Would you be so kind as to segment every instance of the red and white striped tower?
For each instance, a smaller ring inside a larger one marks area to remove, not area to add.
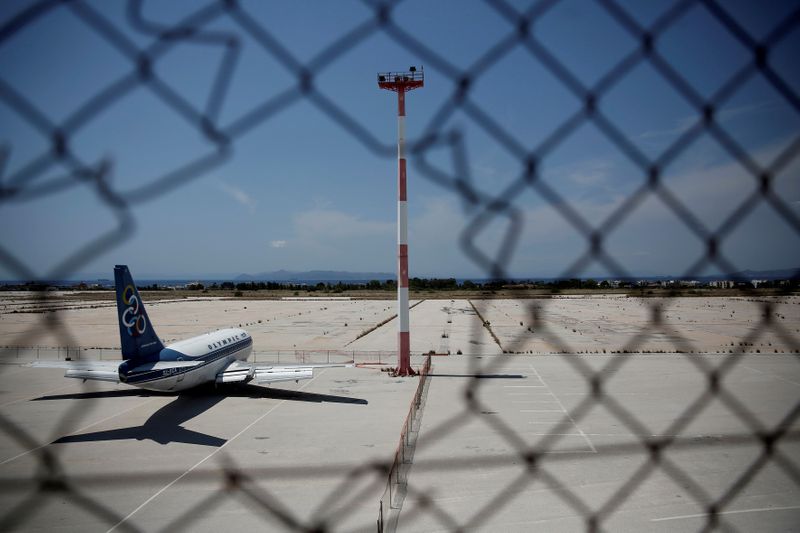
[[[398,376],[410,376],[415,374],[410,364],[409,300],[407,208],[407,182],[405,148],[405,92],[424,86],[424,75],[423,71],[417,72],[415,67],[411,67],[408,72],[387,72],[378,74],[378,84],[380,88],[395,91],[398,96],[398,251],[398,360],[396,372]]]

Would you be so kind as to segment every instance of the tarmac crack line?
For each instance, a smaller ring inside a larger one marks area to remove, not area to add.
[[[793,385],[800,386],[800,383],[787,379],[773,373],[757,369],[747,365],[741,365],[745,368],[756,372],[773,378]]]
[[[110,533],[124,523],[163,493],[205,462],[223,449],[229,444],[282,405],[289,400],[285,399],[279,402],[224,443],[224,444],[196,463],[145,501],[121,520],[109,529],[106,533]],[[319,373],[312,378],[296,390],[301,391],[316,379],[320,375],[327,369],[322,369]]]
[[[0,376],[6,378],[10,376],[22,373],[28,370],[28,368],[22,365],[20,365],[20,367],[15,370],[5,370],[0,371]],[[8,364],[6,363],[0,363],[1,364]]]

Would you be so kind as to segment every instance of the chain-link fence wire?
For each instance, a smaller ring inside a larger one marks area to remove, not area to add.
[[[503,0],[485,2],[508,22],[508,32],[466,69],[459,68],[395,20],[396,2],[365,1],[373,16],[338,37],[307,63],[292,54],[292,43],[278,40],[267,21],[258,19],[236,0],[210,2],[179,21],[167,25],[147,18],[141,1],[128,1],[124,25],[154,39],[148,47],[138,44],[88,1],[47,1],[29,3],[7,19],[0,28],[0,51],[55,10],[68,10],[83,26],[126,58],[131,70],[88,97],[60,122],[51,121],[39,106],[0,74],[0,101],[50,143],[46,150],[10,175],[4,171],[12,145],[3,147],[0,157],[0,207],[41,199],[74,187],[90,187],[97,195],[98,205],[112,213],[117,225],[73,253],[41,277],[13,250],[0,247],[0,262],[17,279],[67,279],[99,254],[111,250],[136,232],[136,206],[191,183],[231,159],[237,142],[257,127],[268,124],[279,111],[303,101],[311,104],[370,152],[388,159],[394,157],[394,146],[382,143],[369,129],[316,86],[316,79],[371,36],[381,34],[424,63],[438,84],[450,84],[453,93],[428,121],[421,136],[409,142],[410,159],[419,175],[444,187],[469,207],[469,223],[458,239],[462,251],[490,277],[504,278],[520,240],[525,214],[516,201],[524,192],[533,192],[581,236],[587,248],[581,257],[561,270],[561,278],[577,277],[595,262],[620,279],[633,277],[623,260],[608,250],[608,239],[646,200],[656,197],[705,248],[701,257],[678,277],[693,278],[712,266],[737,282],[739,269],[723,252],[722,245],[755,209],[767,207],[796,234],[800,234],[800,218],[775,189],[775,178],[792,164],[800,151],[800,137],[796,137],[764,166],[718,120],[718,111],[747,81],[757,78],[767,83],[793,112],[800,112],[800,96],[770,62],[770,52],[800,26],[800,8],[792,10],[759,41],[716,0],[678,0],[646,27],[614,0],[596,2],[637,45],[589,86],[538,37],[536,24],[560,2],[544,0],[522,11]],[[425,494],[410,494],[422,512],[430,513],[444,528],[460,530],[488,523],[504,498],[535,480],[542,482],[583,519],[587,529],[597,530],[656,469],[678,482],[705,513],[705,529],[730,526],[720,514],[768,463],[776,465],[798,486],[800,467],[778,447],[800,415],[800,400],[794,403],[780,422],[770,427],[726,387],[725,379],[743,358],[746,346],[770,332],[795,354],[800,346],[799,337],[774,317],[781,298],[761,299],[761,321],[743,332],[738,347],[717,366],[691,354],[696,348],[679,327],[663,319],[670,299],[648,301],[650,319],[624,348],[635,353],[650,335],[670,334],[683,357],[707,380],[707,388],[664,433],[678,435],[715,399],[738,417],[762,450],[722,495],[710,495],[665,452],[676,445],[672,437],[642,438],[632,446],[650,458],[598,508],[583,500],[565,485],[543,460],[555,437],[545,437],[533,446],[499,417],[481,418],[513,448],[513,458],[522,460],[519,476],[470,517],[453,516]],[[75,135],[134,90],[144,87],[203,137],[210,149],[149,183],[123,191],[110,180],[111,160],[85,161],[72,146]],[[293,515],[277,497],[255,481],[261,471],[226,460],[224,468],[197,472],[197,480],[222,479],[222,486],[165,526],[164,530],[189,529],[224,501],[220,494],[247,502],[256,514],[293,530],[333,530],[358,498],[381,490],[392,462],[365,464],[354,470],[294,468],[268,471],[271,476],[297,477],[337,476],[342,482],[306,521]],[[519,46],[582,104],[531,149],[509,134],[501,119],[481,107],[471,94],[481,75]],[[597,225],[540,176],[542,162],[584,124],[592,124],[641,174],[641,184]],[[645,155],[597,104],[642,63],[654,69],[668,86],[689,102],[698,119],[655,158]],[[707,134],[757,185],[716,229],[711,229],[664,183],[663,170]],[[659,51],[657,39],[698,5],[751,56],[708,98]],[[109,525],[133,531],[136,525],[87,495],[85,487],[111,479],[106,475],[83,480],[68,476],[55,451],[8,417],[0,414],[0,430],[24,448],[34,450],[40,468],[35,479],[3,481],[3,492],[34,486],[33,494],[0,515],[0,530],[24,527],[44,498],[55,493]],[[291,87],[269,98],[228,124],[219,119],[241,51],[242,35],[256,42],[261,52],[289,71],[295,81]],[[173,47],[186,42],[210,44],[224,50],[204,106],[197,106],[159,77],[155,66]],[[519,176],[502,189],[487,191],[472,183],[462,131],[445,126],[458,111],[519,163]],[[606,380],[631,359],[616,356],[598,371],[579,357],[563,358],[585,379],[590,391],[552,432],[581,421],[594,406],[601,405],[635,435],[647,435],[645,424],[617,398],[606,392]],[[464,403],[448,422],[430,430],[426,439],[435,441],[485,409],[479,394],[483,381],[475,378],[465,390]],[[14,344],[32,346],[42,331],[53,332],[64,346],[79,345],[58,313],[47,313]],[[548,301],[535,301],[527,307],[536,330],[565,354],[574,351],[547,320]],[[498,248],[492,253],[480,244],[483,230],[500,220],[507,228]],[[53,433],[56,437],[88,416],[92,409],[82,405],[70,410]],[[480,360],[470,359],[474,375],[491,374],[503,366],[502,358]],[[445,172],[430,161],[433,153],[444,148],[453,156],[453,172]],[[223,19],[232,22],[237,31],[212,30],[213,23]],[[129,475],[126,480],[131,486],[160,476]],[[442,465],[445,471],[475,466],[456,463]],[[54,169],[65,169],[60,177],[41,178]],[[522,345],[522,338],[504,347],[513,352]],[[488,303],[481,301],[475,310],[483,313]],[[483,463],[490,468],[497,460],[487,457]]]

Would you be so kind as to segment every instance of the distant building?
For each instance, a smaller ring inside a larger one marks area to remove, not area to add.
[[[734,286],[734,282],[730,280],[712,280],[714,281],[710,281],[708,285],[711,287],[720,288],[733,288]]]

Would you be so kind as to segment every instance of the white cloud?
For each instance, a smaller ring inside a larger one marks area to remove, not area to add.
[[[704,243],[654,194],[648,194],[644,202],[637,204],[604,238],[604,248],[613,259],[632,274],[680,274],[705,253]],[[573,227],[556,208],[535,195],[536,202],[530,203],[531,195],[520,195],[514,202],[524,220],[510,262],[505,266],[510,275],[519,277],[560,275],[589,250],[588,238]],[[663,186],[713,233],[759,185],[738,162],[724,159],[711,163],[705,157],[698,161],[689,156],[680,165],[667,168],[663,176]],[[723,239],[723,251],[734,264],[743,268],[768,267],[794,263],[800,255],[778,242],[798,243],[798,235],[776,215],[768,203],[762,202],[762,207],[746,216],[739,227]],[[572,189],[561,193],[570,206],[593,227],[598,227],[628,199],[629,191],[603,187],[603,182],[616,176],[615,168],[600,160],[588,160],[551,168],[549,179],[569,180]],[[471,260],[459,265],[458,260],[465,255],[450,252],[458,248],[457,241],[471,220],[445,201],[429,204],[427,217],[411,222],[419,225],[417,240],[427,244],[441,267],[433,272],[448,272],[458,265],[456,272],[476,268]],[[494,257],[509,228],[507,216],[496,216],[473,237],[473,244],[488,257]],[[800,171],[800,158],[784,168],[773,185],[775,193],[796,208],[800,182],[790,179]],[[750,152],[752,157],[773,160],[785,144],[778,142]],[[607,275],[604,265],[593,261],[583,275]],[[583,194],[581,187],[591,186],[592,194]],[[419,245],[411,241],[412,253]]]
[[[391,271],[396,247],[396,227],[394,221],[385,221],[366,218],[346,212],[330,208],[311,207],[307,210],[294,214],[290,219],[290,230],[283,240],[272,241],[271,246],[281,242],[291,243],[291,246],[284,246],[280,264],[275,268],[302,269],[316,268],[330,270]]]
[[[776,107],[778,103],[773,100],[768,100],[766,101],[758,102],[731,107],[724,107],[718,110],[715,115],[718,121],[725,121],[744,115],[746,115],[767,109],[772,109]]]
[[[676,121],[673,127],[657,130],[648,130],[638,135],[637,138],[642,140],[666,137],[671,137],[680,135],[690,129],[700,118],[697,114],[692,116],[684,117],[677,120]]]
[[[296,214],[293,218],[295,232],[304,239],[322,242],[331,242],[342,239],[347,239],[380,236],[391,236],[395,227],[393,223],[364,219],[348,213],[331,209],[313,209]]]
[[[312,206],[290,218],[291,230],[282,239],[269,243],[275,248],[280,242],[292,243],[281,252],[280,268],[315,268],[393,272],[396,259],[396,223],[393,212],[380,219],[366,217],[333,208]],[[644,202],[639,204],[605,235],[603,246],[610,256],[627,271],[640,275],[680,273],[705,253],[703,242],[693,235],[656,195],[649,194]],[[457,196],[445,193],[421,198],[408,214],[411,276],[484,276],[488,274],[464,252],[462,238],[465,230],[480,211],[464,212]],[[516,238],[511,259],[505,266],[509,275],[520,277],[550,276],[563,273],[590,248],[587,237],[573,227],[558,210],[534,193],[519,195],[513,202],[522,217],[522,227]],[[715,163],[688,158],[680,165],[670,166],[663,175],[664,186],[713,232],[759,184],[736,162],[717,158]],[[629,190],[616,190],[613,185],[619,174],[612,161],[588,160],[551,169],[553,175],[568,181],[572,185],[562,194],[569,205],[594,227],[598,227],[628,199]],[[756,212],[749,215],[743,228],[724,239],[723,250],[737,266],[792,263],[797,255],[778,246],[777,241],[798,242],[790,229],[781,229],[782,222]],[[472,236],[472,244],[489,258],[496,256],[510,228],[508,217],[499,214]],[[799,188],[792,178],[800,168],[799,159],[786,167],[775,184],[777,194],[796,208]],[[593,276],[609,274],[601,264],[592,262],[582,275]],[[766,156],[778,150],[773,145],[754,152],[753,156]],[[757,241],[763,251],[757,258],[750,243]]]
[[[648,130],[638,135],[637,138],[642,140],[667,137],[675,137],[687,131],[703,118],[699,112],[698,114],[688,116],[677,119],[672,127],[658,130]],[[770,109],[776,106],[776,101],[763,101],[751,104],[747,104],[731,107],[724,107],[717,110],[715,114],[715,118],[718,123],[723,123],[735,118]]]
[[[560,165],[545,170],[544,174],[548,180],[560,181],[567,180],[574,185],[583,186],[607,186],[615,165],[611,161],[597,158],[577,162]]]
[[[270,241],[270,246],[273,248],[283,248],[286,246],[287,242],[286,240],[274,240]]]
[[[237,202],[242,205],[248,208],[251,213],[255,213],[256,202],[254,198],[239,188],[233,185],[220,180],[219,179],[218,184],[219,189],[227,194]]]

